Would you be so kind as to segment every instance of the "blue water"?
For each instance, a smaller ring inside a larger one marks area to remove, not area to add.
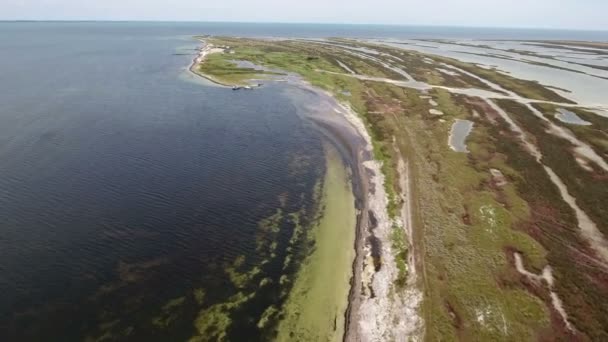
[[[278,206],[288,213],[313,206],[312,190],[323,169],[322,138],[278,86],[269,85],[250,93],[194,83],[186,70],[195,53],[196,42],[181,31],[157,25],[113,24],[2,24],[0,30],[0,253],[0,341],[48,340],[75,341],[107,335],[138,340],[185,340],[194,334],[194,321],[199,310],[247,289],[235,289],[224,269],[242,255],[246,258],[244,270],[264,257],[256,248],[260,221],[276,212]],[[287,223],[275,239],[279,242],[276,261],[263,267],[261,275],[275,280],[239,313],[233,337],[242,334],[255,338],[257,318],[268,305],[279,301],[277,293],[285,245],[294,226]],[[166,328],[153,325],[168,301],[180,297],[186,298]],[[193,294],[196,288],[206,291],[205,303],[199,304]]]
[[[214,22],[0,22],[0,34],[19,34],[25,32],[39,32],[50,28],[55,33],[64,34],[85,39],[90,32],[102,32],[108,34],[133,35],[148,34],[160,36],[186,36],[206,34],[213,35],[228,35],[262,37],[339,37],[419,39],[440,38],[469,39],[514,39],[518,40],[537,39],[608,41],[608,31],[565,30],[556,29],[496,28],[464,27],[436,26],[360,25],[340,24],[293,24],[271,23],[236,23]]]

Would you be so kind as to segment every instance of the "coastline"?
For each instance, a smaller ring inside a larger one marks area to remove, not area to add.
[[[369,224],[369,204],[367,195],[370,187],[369,174],[363,165],[364,161],[372,159],[372,151],[368,147],[359,128],[363,126],[352,120],[337,99],[329,93],[313,86],[301,80],[295,86],[314,93],[322,99],[330,104],[331,110],[325,110],[340,116],[315,116],[310,118],[317,126],[321,132],[340,152],[351,171],[351,186],[355,200],[355,206],[357,211],[355,228],[355,237],[352,243],[355,254],[350,271],[350,287],[348,293],[347,307],[344,313],[344,330],[343,341],[356,341],[361,340],[353,329],[353,325],[358,325],[358,313],[361,302],[360,295],[362,289],[361,282],[364,256],[365,234]]]
[[[358,215],[354,245],[356,256],[353,262],[351,284],[345,323],[344,341],[374,341],[389,336],[399,341],[416,340],[422,339],[422,318],[418,311],[422,301],[422,293],[417,287],[415,250],[408,254],[408,274],[406,288],[396,291],[394,283],[398,273],[391,244],[391,233],[395,226],[405,231],[409,248],[413,248],[413,234],[409,164],[400,159],[400,181],[403,187],[402,193],[397,194],[403,201],[398,218],[392,219],[387,210],[389,199],[384,187],[385,177],[382,170],[382,163],[374,158],[372,138],[362,118],[351,108],[350,104],[340,101],[330,92],[313,86],[301,78],[294,85],[315,93],[331,107],[326,109],[323,116],[316,116],[312,118],[317,124],[321,124],[328,138],[334,140],[346,150],[353,174],[353,190],[358,201]],[[377,272],[373,259],[375,253],[381,254],[382,268]],[[374,250],[373,239],[380,245],[379,250]],[[350,131],[358,142],[347,136]]]
[[[323,181],[321,201],[322,211],[319,217],[319,221],[310,228],[315,242],[314,251],[304,259],[293,282],[292,287],[282,309],[283,318],[278,322],[277,341],[299,340],[304,341],[342,341],[346,326],[344,313],[348,305],[348,296],[351,274],[349,266],[354,258],[355,250],[345,251],[356,233],[350,228],[355,225],[357,216],[349,169],[345,164],[341,153],[331,144],[327,144],[325,148],[326,170]]]
[[[350,287],[348,294],[347,308],[344,313],[344,328],[343,341],[370,341],[390,337],[396,340],[421,339],[422,335],[421,326],[422,318],[418,312],[423,295],[409,276],[406,289],[395,289],[398,272],[391,244],[391,233],[395,225],[409,233],[411,229],[411,217],[392,219],[388,212],[389,196],[385,189],[385,177],[382,170],[382,163],[374,158],[373,140],[361,116],[354,111],[349,104],[339,100],[335,95],[328,91],[314,86],[301,77],[292,77],[282,81],[299,88],[310,91],[317,95],[326,106],[309,118],[320,128],[323,134],[341,151],[352,171],[351,188],[356,200],[357,215],[353,245],[355,256],[352,263]],[[204,61],[211,48],[206,46],[192,63],[191,70]],[[408,205],[411,201],[409,193],[398,194]],[[414,253],[410,253],[408,267],[415,268]],[[374,255],[382,260],[382,267],[377,270]],[[411,244],[411,236],[407,236],[405,243]],[[213,80],[207,76],[195,71],[197,75]],[[406,209],[404,213],[410,214],[411,209]],[[279,82],[282,80],[274,80],[270,82]]]
[[[224,49],[218,49],[218,51],[213,51],[214,48],[201,39],[197,39],[203,46],[196,49],[198,53],[193,59],[188,69],[191,73],[208,81],[218,86],[225,87],[231,87],[231,85],[223,83],[217,80],[210,76],[198,71],[197,67],[204,62],[207,56],[212,53],[218,53]]]

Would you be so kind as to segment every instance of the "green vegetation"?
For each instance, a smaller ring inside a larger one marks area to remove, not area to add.
[[[267,327],[271,321],[272,320],[278,315],[280,311],[273,305],[271,305],[265,310],[257,324],[258,329],[263,329]]]
[[[458,338],[469,340],[528,340],[549,324],[548,311],[540,300],[528,294],[522,286],[517,285],[518,274],[509,265],[505,249],[514,248],[522,252],[530,263],[540,270],[546,263],[543,248],[527,235],[512,229],[514,225],[529,214],[527,204],[516,195],[512,183],[498,189],[491,186],[489,168],[501,169],[505,174],[513,173],[503,156],[495,154],[492,147],[494,142],[486,127],[488,123],[472,116],[471,111],[460,99],[442,91],[432,93],[444,115],[440,118],[429,115],[426,102],[407,101],[409,90],[393,89],[393,95],[403,100],[403,117],[397,117],[392,125],[400,128],[396,135],[402,149],[416,160],[413,177],[418,197],[418,226],[424,228],[424,235],[416,240],[424,247],[426,300],[424,307],[428,340],[442,340]],[[472,120],[476,124],[468,139],[469,154],[457,153],[448,149],[447,140],[452,120],[457,118]],[[503,282],[512,284],[505,287]]]
[[[408,273],[408,259],[407,237],[403,228],[396,225],[392,227],[391,235],[391,239],[392,247],[395,251],[395,259],[396,265],[398,269],[398,276],[396,280],[396,284],[398,288],[402,288],[406,285],[407,281]]]
[[[597,269],[582,257],[582,253],[589,253],[588,248],[578,235],[574,213],[562,199],[557,189],[549,179],[544,170],[525,150],[518,142],[518,138],[511,134],[506,134],[509,125],[499,121],[500,125],[492,129],[492,135],[501,137],[495,143],[497,151],[507,156],[510,165],[518,172],[518,176],[513,179],[518,193],[531,207],[529,219],[518,224],[518,228],[534,237],[548,250],[547,259],[552,266],[556,284],[556,290],[564,302],[570,321],[584,334],[581,338],[591,338],[595,340],[604,340],[606,332],[604,328],[605,324],[596,320],[606,318],[604,301],[601,300],[603,291],[597,282],[587,280],[598,275]],[[554,339],[561,335],[555,331],[553,336],[549,335],[547,338]]]
[[[157,317],[153,319],[153,324],[160,328],[165,328],[169,326],[172,322],[176,320],[178,316],[179,310],[184,303],[186,297],[179,297],[169,301],[169,302],[162,307],[161,314]]]
[[[198,72],[215,82],[227,85],[246,85],[250,80],[263,78],[272,73],[262,70],[250,68],[242,68],[237,66],[236,62],[227,59],[219,53],[214,53],[206,56],[205,63],[200,64],[196,70]]]
[[[228,329],[232,323],[231,314],[254,297],[256,293],[246,294],[239,292],[233,296],[226,302],[213,305],[211,307],[201,310],[196,319],[195,324],[198,335],[193,337],[189,340],[190,342],[203,341],[226,341],[228,336],[227,333]]]
[[[547,132],[549,126],[536,116],[527,108],[519,103],[507,100],[498,100],[499,105],[508,111],[509,115],[522,127],[534,137],[543,156],[543,162],[554,170],[566,185],[570,194],[575,197],[579,206],[585,211],[604,233],[608,235],[608,209],[605,205],[608,201],[608,186],[597,186],[608,179],[608,173],[593,164],[593,171],[589,172],[577,162],[573,145],[566,140]]]
[[[574,213],[564,201],[541,165],[523,148],[517,135],[482,100],[453,95],[441,89],[430,92],[444,116],[430,116],[428,100],[420,98],[420,92],[380,82],[366,81],[343,75],[344,69],[337,64],[339,60],[358,73],[377,77],[398,78],[393,72],[377,63],[345,53],[340,47],[300,41],[265,41],[248,39],[220,38],[216,43],[232,46],[238,59],[249,60],[256,64],[296,73],[312,84],[328,91],[349,104],[363,119],[373,139],[375,157],[382,162],[390,201],[388,211],[395,218],[400,205],[397,161],[399,156],[410,161],[413,183],[414,202],[415,249],[408,251],[402,229],[395,229],[391,238],[399,271],[398,285],[404,284],[407,276],[406,253],[414,253],[422,260],[421,271],[425,291],[424,314],[427,340],[501,340],[568,339],[572,337],[559,322],[551,308],[551,300],[545,286],[533,284],[513,268],[513,252],[520,252],[529,271],[538,273],[549,263],[554,271],[555,289],[562,300],[580,339],[606,340],[608,312],[605,302],[604,277],[585,257],[588,248],[578,235]],[[333,253],[347,249],[334,247],[328,253],[323,243],[336,237],[321,238],[321,234],[329,232],[321,222],[315,231],[316,245],[294,282],[287,304],[280,315],[271,306],[261,317],[257,326],[266,326],[273,317],[282,317],[279,327],[279,339],[312,339],[316,336],[336,337],[334,329],[344,326],[329,319],[338,306],[321,304],[336,303],[337,297],[325,298],[328,292],[318,293],[318,289],[337,275],[320,266]],[[443,85],[488,88],[475,78],[463,75],[451,76],[432,70],[446,63],[470,72],[528,98],[568,102],[561,96],[537,83],[518,79],[456,60],[345,40],[337,40],[340,44],[372,48],[385,54],[380,57],[385,63],[403,68],[417,79]],[[564,141],[548,134],[538,118],[507,101],[499,102],[522,127],[535,136],[547,163],[564,179],[584,208],[596,222],[608,222],[600,203],[606,203],[605,186],[591,189],[593,181],[605,181],[605,175],[595,168],[593,173],[579,169]],[[469,154],[452,152],[446,145],[451,125],[456,118],[471,120],[476,124],[467,141]],[[597,133],[572,130],[597,141],[593,148],[600,148],[606,127],[594,123]],[[326,212],[332,212],[332,196],[346,189],[324,190],[324,197],[328,194]],[[489,169],[501,170],[507,184],[497,185]],[[601,120],[577,110],[585,120]],[[289,277],[282,276],[279,283],[290,284]],[[349,244],[353,240],[340,237],[344,241]],[[323,312],[322,318],[312,313]]]
[[[201,306],[204,302],[206,295],[205,290],[201,288],[198,288],[193,291],[193,295],[197,304]]]
[[[559,107],[551,104],[533,104],[537,109],[545,114],[545,116],[558,125],[566,127],[575,134],[578,139],[587,143],[595,150],[598,155],[603,155],[608,156],[608,118],[593,113],[581,108],[568,108],[568,110],[573,112],[579,116],[582,119],[593,124],[590,126],[578,125],[565,123],[556,118],[555,115]]]
[[[296,276],[293,286],[281,313],[282,318],[278,326],[277,341],[341,341],[343,337],[348,296],[350,286],[351,268],[355,253],[353,245],[355,237],[356,216],[352,191],[349,184],[349,179],[342,162],[336,151],[328,147],[327,168],[322,194],[323,212],[317,225],[311,228],[315,243],[311,254],[305,259]],[[263,326],[267,323],[265,317],[277,314],[272,307],[267,310],[258,324]]]
[[[245,257],[241,255],[242,256],[237,257],[232,265],[226,268],[226,272],[231,280],[235,287],[241,289],[245,287],[249,284],[261,273],[261,269],[257,266],[246,272],[239,272],[239,269],[242,269],[245,259]]]

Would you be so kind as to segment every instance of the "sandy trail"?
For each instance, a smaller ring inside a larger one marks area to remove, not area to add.
[[[208,55],[216,53],[223,53],[225,50],[222,48],[217,48],[212,45],[214,44],[210,44],[204,43],[204,45],[201,49],[196,59],[195,58],[195,63],[199,64],[204,62],[204,61]]]
[[[554,310],[559,314],[568,330],[573,331],[574,329],[568,319],[568,316],[562,301],[558,295],[553,289],[554,284],[554,280],[551,267],[548,265],[544,268],[541,274],[535,274],[528,271],[524,266],[521,254],[515,252],[513,255],[515,260],[516,270],[521,274],[527,277],[538,285],[542,285],[542,282],[545,281],[549,291]]]
[[[349,67],[341,61],[340,60],[336,60],[337,63],[344,69],[351,74],[356,74],[356,72],[354,71]]]

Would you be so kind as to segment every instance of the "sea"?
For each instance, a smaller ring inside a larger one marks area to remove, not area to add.
[[[259,340],[269,338],[256,328],[259,315],[270,305],[281,306],[280,279],[284,272],[280,265],[266,260],[259,248],[263,226],[274,234],[276,261],[292,251],[286,246],[298,224],[285,220],[276,227],[268,227],[278,213],[313,213],[319,181],[324,173],[324,145],[328,140],[296,102],[309,98],[297,90],[285,91],[284,85],[270,84],[250,92],[236,92],[205,82],[187,71],[199,45],[194,35],[219,35],[272,37],[448,38],[469,39],[553,39],[608,40],[608,32],[359,25],[133,22],[0,22],[0,341],[62,341],[105,340],[180,341],[197,334],[195,322],[202,308],[237,301],[246,290],[234,279],[254,268],[270,285],[228,317],[212,317],[221,323],[225,319],[234,322],[227,338],[231,340]]]

